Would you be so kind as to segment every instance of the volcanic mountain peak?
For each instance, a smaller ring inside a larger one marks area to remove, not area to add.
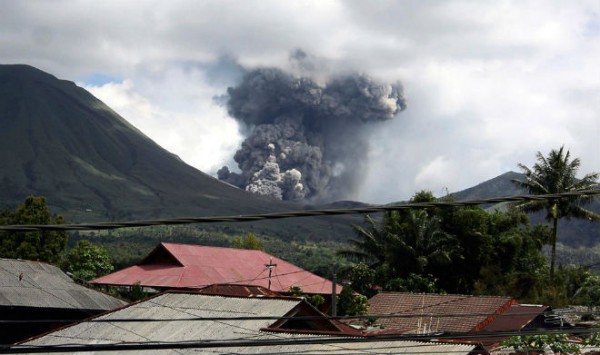
[[[292,209],[292,205],[280,203],[256,196],[223,183],[182,162],[179,158],[163,149],[92,95],[72,82],[62,80],[28,65],[2,65],[0,69],[0,160],[2,164],[0,187],[1,208],[12,208],[30,194],[46,196],[54,211],[76,220],[132,219],[154,217],[272,212],[276,210]]]

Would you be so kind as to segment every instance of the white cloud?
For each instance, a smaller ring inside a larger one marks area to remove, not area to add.
[[[197,81],[192,92],[186,91],[187,86],[177,86],[179,81],[192,79],[181,72],[166,71],[170,74],[164,77],[158,91],[151,87],[146,91],[147,97],[142,95],[131,80],[126,80],[121,83],[110,83],[97,87],[83,85],[87,90],[110,106],[114,110],[149,137],[166,149],[177,154],[185,162],[205,172],[214,174],[226,162],[230,160],[241,139],[236,122],[228,116],[225,109],[214,102],[212,98],[214,94],[209,86],[203,86],[202,81]]]
[[[124,80],[89,89],[142,131],[190,164],[210,173],[225,163],[231,166],[232,156],[241,139],[235,123],[212,98],[225,93],[236,77],[235,61],[246,66],[288,66],[289,52],[299,47],[323,60],[328,71],[358,70],[388,81],[402,80],[409,101],[407,110],[374,132],[369,172],[362,188],[350,197],[376,202],[404,199],[421,189],[463,189],[517,167],[517,163],[533,164],[537,150],[544,153],[563,144],[582,159],[582,172],[600,171],[600,65],[600,4],[596,1],[508,1],[476,2],[463,0],[443,1],[257,1],[148,1],[142,2],[61,0],[55,1],[6,2],[0,15],[0,61],[4,63],[27,63],[65,79],[80,81],[95,72]],[[230,64],[220,65],[224,57],[233,58]]]

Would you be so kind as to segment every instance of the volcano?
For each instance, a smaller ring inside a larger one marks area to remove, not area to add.
[[[175,155],[165,150],[88,92],[70,81],[60,80],[49,74],[27,65],[1,65],[0,70],[0,208],[13,208],[29,195],[44,195],[51,210],[66,217],[69,222],[129,220],[153,218],[253,214],[301,209],[301,206],[252,194],[220,181],[186,164]],[[307,227],[306,220],[285,222]],[[326,221],[324,227],[331,230],[330,221]]]

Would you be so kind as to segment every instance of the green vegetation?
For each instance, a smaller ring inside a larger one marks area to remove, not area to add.
[[[581,349],[579,345],[570,341],[567,334],[549,334],[546,335],[514,336],[500,343],[501,345],[512,348],[519,354],[543,354],[547,353],[547,349],[551,349],[553,353],[566,354],[581,354]]]
[[[303,298],[316,308],[318,308],[325,303],[325,298],[322,296],[317,294],[313,295],[304,294],[303,290],[298,286],[292,286],[289,288],[290,296]]]
[[[64,231],[6,231],[0,233],[0,257],[48,262],[60,266],[64,270],[73,274],[76,279],[87,280],[106,274],[113,270],[109,254],[100,246],[85,240],[78,241],[74,248],[67,250],[68,233]],[[0,212],[0,225],[48,225],[65,223],[62,216],[51,216],[44,197],[29,196],[13,211],[7,209]]]
[[[540,152],[536,153],[537,163],[531,168],[519,163],[519,167],[525,172],[525,181],[513,180],[515,184],[525,189],[532,194],[552,194],[590,190],[598,186],[597,181],[600,173],[589,173],[579,180],[576,175],[581,162],[578,158],[570,160],[570,152],[562,147],[557,150],[552,150],[545,158]],[[546,211],[546,219],[552,222],[552,236],[551,243],[552,247],[550,269],[551,280],[554,275],[556,256],[556,246],[558,238],[558,220],[562,218],[576,218],[594,220],[600,220],[600,214],[595,213],[580,206],[592,202],[593,196],[582,197],[575,196],[570,198],[525,201],[515,204],[515,208],[527,212]]]
[[[552,230],[546,225],[530,225],[526,214],[517,210],[487,212],[479,207],[455,207],[451,208],[431,208],[424,210],[396,211],[387,212],[379,222],[367,215],[364,225],[355,227],[357,237],[350,240],[351,248],[338,252],[356,263],[345,269],[345,276],[356,290],[366,295],[372,295],[377,287],[392,291],[431,292],[494,295],[509,295],[523,302],[543,303],[558,306],[577,299],[584,303],[585,286],[593,282],[595,276],[583,267],[569,266],[559,267],[554,279],[549,277],[549,267],[543,252],[543,246],[551,241]],[[410,202],[434,201],[433,196],[426,192],[418,192]],[[579,289],[580,297],[574,298]]]
[[[337,314],[340,315],[345,316],[366,315],[368,312],[368,300],[366,296],[360,294],[356,294],[352,287],[348,286],[344,286],[338,298],[337,305]]]
[[[66,232],[62,231],[8,231],[4,232],[0,232],[0,257],[11,258],[17,258],[55,263],[59,263],[62,253],[66,249],[68,236]],[[41,225],[62,224],[64,221],[62,216],[52,216],[49,210],[44,197],[29,196],[13,211],[7,209],[0,212],[0,225]]]
[[[256,234],[252,232],[248,232],[242,237],[236,237],[231,243],[231,247],[240,249],[259,250],[263,250],[263,243],[257,238]]]
[[[61,264],[63,270],[70,272],[78,279],[88,281],[97,277],[110,273],[114,268],[109,254],[102,246],[92,243],[86,240],[79,240],[74,247],[67,252]]]

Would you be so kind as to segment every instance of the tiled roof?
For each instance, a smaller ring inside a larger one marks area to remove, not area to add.
[[[19,307],[51,308],[56,309],[72,309],[106,311],[125,305],[125,302],[111,296],[77,284],[57,267],[46,263],[33,261],[9,259],[0,259],[0,306]]]
[[[269,288],[269,271],[266,265],[270,263],[277,264],[272,269],[270,290],[277,292],[289,292],[290,286],[299,286],[305,294],[330,294],[332,289],[331,281],[311,273],[283,260],[259,250],[251,250],[168,243],[161,243],[139,264],[93,280],[92,283],[114,285],[132,285],[138,281],[143,286],[162,288],[200,288],[215,284],[232,284],[255,285]],[[338,285],[337,293],[341,292],[342,287]]]
[[[397,329],[402,333],[431,332],[471,332],[480,330],[494,319],[494,315],[503,312],[517,302],[511,298],[506,297],[439,294],[426,294],[395,292],[382,292],[372,297],[369,301],[369,315],[403,315],[407,317],[387,318],[381,318],[376,321],[387,329]]]

